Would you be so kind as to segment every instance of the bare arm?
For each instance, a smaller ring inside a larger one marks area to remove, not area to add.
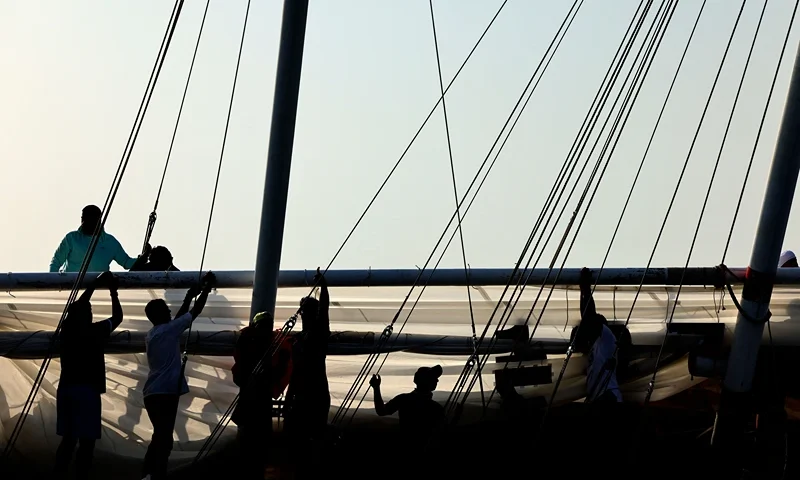
[[[175,318],[179,318],[188,313],[191,306],[192,299],[197,295],[199,291],[197,287],[193,287],[188,290],[183,302],[176,315],[175,314]]]
[[[210,287],[208,288],[204,288],[195,302],[190,312],[193,319],[195,319],[200,316],[205,305],[207,300],[207,298],[210,292]]]
[[[320,276],[319,283],[320,287],[319,308],[319,319],[325,332],[329,332],[330,328],[329,311],[330,299],[327,282],[324,276]]]
[[[381,393],[380,388],[381,379],[379,375],[375,374],[370,381],[370,385],[374,391],[374,404],[377,415],[382,416],[386,416],[391,415],[397,412],[399,407],[399,403],[402,395],[398,396],[386,403],[384,403]]]
[[[580,290],[581,294],[580,299],[580,303],[581,319],[593,317],[596,313],[596,309],[591,290],[591,272],[587,269],[583,269],[581,273]]]
[[[110,292],[112,307],[112,315],[109,319],[111,331],[115,330],[121,323],[123,319],[123,311],[119,299],[118,292],[115,288],[111,288]]]

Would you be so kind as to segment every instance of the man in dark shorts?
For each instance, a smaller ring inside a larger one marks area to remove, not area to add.
[[[66,477],[75,447],[79,443],[76,460],[76,479],[88,478],[96,440],[101,438],[101,396],[106,390],[106,377],[104,357],[104,346],[112,331],[119,326],[123,318],[123,312],[118,298],[116,278],[108,271],[99,276],[95,284],[86,289],[80,298],[69,306],[59,335],[60,345],[61,371],[57,392],[57,434],[62,437],[56,456],[56,475],[62,478]],[[97,286],[106,286],[111,294],[112,317],[103,321],[92,323],[92,310],[90,299]]]

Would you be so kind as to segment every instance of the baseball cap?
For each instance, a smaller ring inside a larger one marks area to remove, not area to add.
[[[416,372],[414,376],[414,383],[418,384],[418,383],[427,381],[438,380],[443,373],[443,368],[439,365],[432,367],[420,367]]]

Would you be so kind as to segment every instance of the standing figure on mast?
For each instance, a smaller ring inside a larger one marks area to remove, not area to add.
[[[68,233],[62,240],[52,258],[49,270],[51,272],[79,272],[89,247],[94,233],[101,221],[102,215],[100,208],[94,205],[88,205],[83,209],[81,219],[81,226],[75,231]],[[130,257],[115,237],[101,228],[95,250],[89,262],[87,272],[102,272],[110,270],[110,262],[114,261],[127,270],[131,269],[137,263],[137,259]]]
[[[209,272],[202,278],[201,285],[190,288],[181,307],[173,320],[169,307],[163,299],[152,300],[145,306],[145,314],[153,325],[146,335],[146,352],[149,368],[148,376],[143,389],[145,409],[153,427],[153,435],[144,460],[143,477],[155,480],[166,478],[168,462],[173,445],[173,433],[180,396],[189,392],[181,358],[180,339],[182,334],[202,312],[208,296],[216,281],[214,274]],[[192,308],[192,299],[198,296]]]
[[[57,392],[57,434],[62,437],[56,456],[56,474],[58,478],[66,478],[75,448],[79,443],[76,461],[76,478],[88,479],[96,440],[101,439],[101,396],[106,390],[106,379],[104,355],[104,346],[112,331],[118,327],[124,318],[118,295],[116,278],[108,271],[98,277],[96,283],[85,290],[79,299],[69,306],[59,336],[61,369]],[[92,308],[90,300],[97,286],[108,287],[111,297],[112,317],[99,322],[92,322]]]

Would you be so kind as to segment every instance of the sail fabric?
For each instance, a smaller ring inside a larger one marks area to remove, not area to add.
[[[106,355],[107,392],[102,396],[102,437],[97,444],[97,465],[115,465],[114,478],[136,478],[152,432],[142,397],[149,367],[143,354]],[[195,356],[190,353],[186,371],[189,393],[181,397],[174,436],[175,446],[170,460],[171,468],[191,461],[238,392],[231,375],[232,357]],[[338,331],[381,332],[395,315],[408,290],[404,288],[331,288],[331,330]],[[465,288],[429,287],[402,332],[414,334],[471,335],[469,307]],[[60,439],[56,434],[55,398],[60,370],[60,362],[54,358],[46,374],[34,407],[16,446],[18,451],[37,468],[47,468],[47,462],[53,459]],[[381,372],[383,393],[387,399],[413,388],[413,374],[420,366],[441,365],[444,371],[433,399],[444,404],[463,367],[467,356],[425,355],[402,352],[390,354]],[[0,297],[0,332],[53,330],[57,324],[69,292],[28,292]],[[0,443],[4,443],[14,427],[41,361],[0,359]],[[671,310],[675,307],[675,289],[654,287],[643,290],[633,310],[629,327],[634,345],[660,345]],[[196,320],[193,329],[210,333],[242,329],[248,322],[251,290],[220,290],[210,295],[202,316]],[[570,328],[580,320],[578,289],[556,289],[542,315],[540,302],[530,319],[531,326],[540,320],[535,339],[569,342]],[[736,309],[728,299],[721,308],[720,294],[712,289],[687,287],[681,294],[674,318],[674,322],[722,322],[730,336],[736,319]],[[185,291],[126,290],[119,293],[126,319],[113,335],[125,336],[129,332],[145,332],[151,328],[142,309],[153,298],[165,298],[174,309],[182,302]],[[794,288],[776,288],[772,308],[772,329],[776,343],[800,344],[800,301]],[[332,401],[331,416],[335,413],[364,363],[367,355],[328,355],[327,368]],[[703,381],[689,375],[685,356],[666,363],[659,371],[652,401],[669,397]],[[598,311],[611,321],[626,321],[636,289],[598,289],[595,295]],[[586,395],[585,358],[577,354],[570,360],[555,402],[579,401]],[[503,287],[475,287],[481,295],[473,295],[475,321],[480,327],[488,320],[499,299]],[[276,312],[276,329],[295,312],[300,298],[308,293],[306,289],[280,289]],[[391,427],[397,423],[397,418],[375,416],[370,392],[353,420],[356,424]],[[619,386],[625,401],[643,401],[651,375],[647,372]],[[539,287],[528,287],[510,318],[511,325],[523,322],[535,300]],[[477,385],[464,410],[464,421],[473,421],[481,417],[481,398]],[[483,372],[483,385],[491,391],[494,384],[493,371],[504,367],[492,357]],[[101,318],[110,312],[110,303],[99,294],[93,304],[94,316]],[[550,396],[553,385],[521,388],[523,396]],[[235,425],[224,430],[217,449],[235,440]],[[556,376],[563,365],[563,355],[551,355],[547,360]],[[489,411],[496,413],[500,397],[495,394]],[[398,322],[404,320],[409,304]]]

